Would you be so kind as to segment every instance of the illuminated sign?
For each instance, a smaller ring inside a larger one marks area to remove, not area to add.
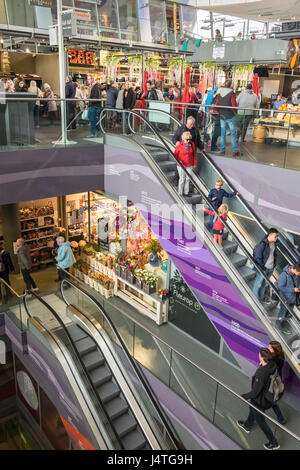
[[[69,59],[69,65],[72,66],[80,66],[91,67],[95,65],[95,53],[91,51],[80,50],[74,49],[69,49],[68,53]]]

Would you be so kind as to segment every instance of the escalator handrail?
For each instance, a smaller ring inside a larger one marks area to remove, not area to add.
[[[215,209],[211,202],[203,192],[195,178],[194,173],[188,173],[186,169],[176,157],[151,123],[147,121],[144,117],[131,110],[117,109],[118,112],[123,113],[129,113],[143,120],[149,127],[157,138],[161,143],[173,160],[175,160],[195,186],[199,193],[205,201],[205,202],[215,213]],[[248,250],[241,242],[229,225],[227,221],[223,220],[223,222],[227,229],[231,234],[242,251],[245,252],[248,258],[253,264],[257,270],[262,276],[267,284],[271,287],[291,315],[296,321],[296,324],[300,324],[298,318],[294,312],[281,294],[278,289],[266,275],[251,253]],[[149,158],[161,175],[165,178],[165,176],[162,172],[157,162],[152,157],[150,153],[143,145],[140,144],[145,151],[146,159]],[[254,296],[252,291],[249,290],[259,309],[263,311],[265,310],[261,302]],[[197,225],[199,222],[194,214],[193,217]],[[107,111],[104,107],[101,114]],[[230,259],[226,257],[226,265]],[[220,253],[224,258],[224,253]],[[206,232],[206,228],[204,225],[204,229]]]
[[[0,278],[0,282],[6,286],[17,298],[21,299],[25,297],[26,295],[26,293],[22,294],[18,294],[12,287],[12,286],[7,283],[3,278]]]
[[[83,361],[78,352],[74,342],[68,330],[58,314],[55,311],[47,302],[34,291],[30,290],[31,291],[27,291],[36,298],[39,302],[43,304],[54,317],[58,322],[63,329],[72,347],[74,353],[81,366],[90,385],[95,395],[99,402],[102,412],[105,414],[106,418],[110,425],[115,435],[116,440],[120,446],[121,450],[125,450],[123,445],[113,424],[111,420],[95,387],[92,381],[85,365]],[[26,311],[29,311],[29,307],[27,305],[26,298],[26,294],[23,299]]]
[[[114,324],[109,316],[106,311],[97,300],[97,299],[82,287],[78,287],[77,283],[83,284],[81,281],[58,265],[57,264],[57,268],[61,270],[69,277],[73,277],[76,282],[71,279],[64,279],[69,283],[81,291],[95,303],[117,338],[126,356],[138,378],[141,383],[146,391],[152,403],[167,431],[172,440],[174,445],[178,448],[177,444],[178,440],[165,417],[162,411],[160,406],[158,406],[159,401],[156,395],[140,367],[133,359],[126,345]],[[84,316],[93,324],[90,318],[85,315]],[[60,288],[62,294],[63,294],[62,289],[62,282]],[[62,295],[63,299],[65,297]]]
[[[299,261],[299,254],[296,250],[291,248],[290,250],[286,247],[280,238],[279,234],[279,240],[281,245],[278,249],[283,252],[282,255],[287,259],[288,263],[294,263]],[[229,181],[223,172],[219,167],[204,150],[200,151],[202,155],[215,170],[219,173],[221,177],[226,183],[229,188],[233,191],[237,191]],[[237,197],[251,215],[255,221],[260,227],[267,236],[268,231],[267,230],[251,207],[246,200],[245,201],[241,194]],[[162,110],[155,110],[155,108],[134,108],[134,110],[141,111],[155,112],[167,115],[169,117],[179,126],[181,127],[183,124],[174,116],[172,114]],[[291,260],[290,256],[295,257]],[[207,190],[209,189],[205,183]]]

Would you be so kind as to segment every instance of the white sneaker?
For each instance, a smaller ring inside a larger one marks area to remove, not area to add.
[[[35,288],[34,288],[31,290],[36,292],[39,291],[39,288],[37,287]]]

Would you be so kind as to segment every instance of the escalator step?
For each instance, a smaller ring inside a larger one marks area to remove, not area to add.
[[[113,423],[116,430],[120,438],[124,437],[127,434],[134,430],[137,426],[137,424],[135,420],[130,414],[127,413],[113,420]]]
[[[97,347],[94,341],[88,336],[86,338],[80,339],[80,340],[76,342],[76,347],[80,355],[80,356],[84,356],[84,355],[96,350],[98,348]]]
[[[201,196],[197,194],[195,194],[191,196],[184,196],[184,198],[188,204],[200,204],[202,200]]]
[[[162,161],[164,162],[159,162],[159,165],[161,169],[165,172],[169,172],[173,170],[176,170],[177,166],[176,162],[168,161]]]
[[[93,351],[87,354],[83,357],[83,361],[88,371],[90,371],[100,366],[105,362],[104,358],[98,349],[97,351]]]
[[[245,265],[247,261],[247,257],[244,256],[240,254],[236,253],[231,253],[233,254],[229,255],[230,260],[233,264],[234,266],[239,267],[243,266]],[[228,232],[227,233],[228,235]]]
[[[144,447],[146,443],[146,441],[144,437],[140,431],[136,430],[135,430],[123,437],[121,440],[126,450],[136,450],[140,449]]]
[[[88,336],[86,332],[77,325],[75,323],[71,323],[73,324],[67,326],[67,329],[74,342],[79,341],[79,340],[87,337]]]
[[[238,245],[236,242],[228,240],[226,240],[221,244],[223,245],[223,249],[226,254],[234,253],[237,249]]]
[[[163,151],[158,153],[158,152],[153,154],[151,151],[152,158],[157,162],[168,161],[169,161],[169,156],[165,151],[164,153]]]
[[[242,275],[243,279],[247,280],[247,281],[251,280],[255,278],[256,274],[252,269],[247,266],[243,266],[239,268],[239,273]]]
[[[125,400],[119,397],[114,398],[114,399],[107,403],[106,407],[109,417],[113,420],[122,415],[128,411],[128,405]]]
[[[97,387],[102,384],[111,380],[112,376],[112,375],[109,369],[104,365],[102,365],[102,366],[98,368],[91,371],[90,376],[92,381],[95,386],[96,387]]]
[[[112,381],[109,381],[97,387],[97,391],[103,403],[105,403],[115,398],[115,397],[119,396],[120,392],[120,390],[118,386]]]

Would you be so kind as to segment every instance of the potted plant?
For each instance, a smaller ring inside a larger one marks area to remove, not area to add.
[[[146,250],[150,253],[148,258],[149,260],[150,265],[154,267],[158,267],[159,265],[159,259],[160,259],[159,255],[162,250],[162,247],[158,240],[152,237],[146,247]]]
[[[161,297],[162,301],[165,301],[168,296],[168,290],[166,289],[159,289],[158,292],[159,296]]]

